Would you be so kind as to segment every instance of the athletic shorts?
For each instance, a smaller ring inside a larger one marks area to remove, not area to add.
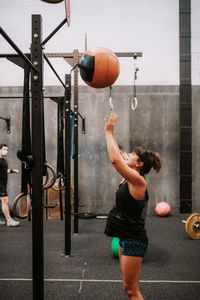
[[[8,196],[6,188],[2,186],[1,188],[0,186],[0,198],[5,197],[7,197]]]
[[[119,244],[122,248],[122,255],[129,256],[143,257],[148,247],[148,243],[146,242],[135,241],[134,239],[122,239],[124,240],[120,240]]]

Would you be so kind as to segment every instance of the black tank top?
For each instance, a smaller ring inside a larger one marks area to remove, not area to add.
[[[129,238],[133,238],[139,241],[143,241],[147,242],[148,240],[145,228],[145,220],[147,207],[148,195],[147,189],[146,191],[144,200],[135,200],[131,195],[128,188],[128,183],[124,182],[123,184],[120,184],[118,189],[116,192],[116,204],[110,212],[108,216],[105,230],[105,234],[109,236],[116,237],[123,239]]]
[[[0,187],[2,187],[6,188],[8,175],[7,174],[8,165],[6,160],[4,158],[0,158]]]

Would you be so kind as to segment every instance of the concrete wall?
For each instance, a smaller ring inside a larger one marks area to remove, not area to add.
[[[178,86],[137,86],[138,107],[136,111],[132,111],[130,107],[130,100],[132,96],[132,86],[114,86],[112,93],[114,109],[120,116],[116,128],[116,139],[127,151],[131,151],[136,144],[160,152],[164,164],[159,174],[155,174],[153,170],[146,176],[149,186],[150,200],[148,210],[149,214],[154,213],[154,207],[158,201],[167,201],[172,207],[172,212],[176,214],[179,210],[179,101]],[[109,162],[105,143],[104,122],[104,116],[109,113],[109,89],[96,90],[86,86],[79,89],[79,111],[86,119],[86,134],[81,134],[81,119],[79,123],[79,196],[80,204],[84,206],[81,211],[87,210],[105,213],[112,207],[115,198],[114,191],[120,178]],[[17,150],[21,148],[21,121],[22,99],[1,99],[0,104],[1,116],[11,116],[11,133],[7,134],[5,121],[0,120],[0,130],[1,142],[7,143],[9,147],[8,162],[11,168],[21,168],[20,162],[16,156]],[[200,207],[199,170],[200,154],[199,119],[199,86],[193,86],[193,211],[198,211]],[[46,146],[47,161],[56,168],[57,142],[57,106],[51,99],[45,99],[45,112]],[[20,175],[10,174],[8,188],[11,203],[19,190],[20,184]],[[22,93],[22,87],[2,88],[0,90],[0,95],[18,95]],[[63,89],[59,87],[47,87],[46,94],[63,94]]]
[[[132,87],[128,86],[120,87],[118,86],[113,88],[113,98],[114,110],[120,116],[116,128],[116,136],[118,143],[122,145],[126,151],[131,151],[134,146],[142,146],[160,153],[163,161],[163,168],[157,176],[153,170],[147,177],[150,195],[149,213],[153,213],[155,205],[159,201],[167,201],[172,206],[173,212],[177,212],[179,207],[178,174],[179,170],[178,151],[178,140],[179,112],[177,87],[170,86],[160,87],[146,87],[142,86],[138,87],[138,99],[139,103],[136,111],[132,111],[130,105],[130,101],[132,94]],[[119,182],[120,178],[109,162],[105,143],[104,122],[104,118],[105,114],[109,113],[108,94],[108,90],[100,91],[97,92],[88,88],[82,88],[80,91],[80,113],[86,116],[86,125],[87,135],[80,135],[80,197],[81,203],[95,211],[106,212],[113,205],[115,198],[114,191]]]
[[[179,207],[178,174],[178,141],[179,137],[178,132],[179,121],[178,88],[174,86],[153,86],[149,87],[141,86],[137,87],[138,107],[136,111],[131,111],[130,101],[133,91],[132,86],[114,86],[112,93],[114,109],[119,116],[118,123],[116,127],[116,137],[118,142],[124,147],[126,151],[131,151],[134,146],[140,145],[151,150],[158,151],[161,155],[163,162],[163,168],[157,176],[152,170],[147,177],[149,185],[150,200],[149,205],[149,213],[153,213],[156,203],[163,200],[169,202],[172,207],[173,213],[178,212]],[[104,126],[104,116],[109,113],[109,89],[104,89],[98,90],[88,87],[80,87],[79,92],[79,111],[86,119],[86,134],[81,134],[81,121],[79,124],[79,195],[80,205],[83,206],[82,211],[87,210],[100,213],[106,213],[113,206],[115,199],[115,190],[120,178],[109,162],[106,148]],[[16,156],[16,151],[21,148],[21,121],[22,99],[1,99],[0,104],[1,115],[5,116],[10,115],[11,119],[11,133],[7,135],[5,123],[1,120],[1,141],[7,143],[9,147],[9,154],[7,158],[10,166],[20,168],[20,163]],[[49,99],[45,99],[45,111],[46,147],[47,161],[56,168],[57,125],[57,108],[55,103]],[[20,175],[10,175],[8,189],[11,202],[19,190],[20,180]],[[0,88],[1,96],[10,93],[20,95],[22,88]],[[62,93],[62,88],[52,88],[45,89],[48,94],[57,92]]]
[[[16,99],[1,99],[0,104],[0,116],[5,117],[10,116],[10,134],[7,133],[6,121],[0,119],[0,143],[4,143],[8,145],[9,149],[8,150],[8,154],[6,158],[8,162],[8,168],[16,168],[21,170],[21,164],[16,155],[17,150],[21,148],[21,134],[22,128],[21,130],[22,116],[22,100]],[[17,174],[8,174],[8,192],[10,200],[10,206],[16,196],[19,192],[19,188],[21,180],[21,176]],[[5,88],[0,94],[5,93],[10,95],[13,91],[11,88]],[[20,87],[20,92],[22,90]]]
[[[200,120],[199,116],[200,108],[200,97],[199,99],[200,91],[200,86],[193,86],[193,90],[192,97],[193,100],[192,105],[193,110],[192,119],[192,145],[193,149],[192,153],[193,159],[192,168],[193,182],[192,187],[193,211],[195,212],[199,212],[200,210],[200,183],[199,185],[200,179],[200,174],[199,170],[200,166],[200,129],[199,131],[200,125]]]

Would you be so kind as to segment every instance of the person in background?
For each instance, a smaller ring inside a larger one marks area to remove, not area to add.
[[[5,217],[7,221],[7,226],[10,227],[14,227],[19,226],[20,222],[16,221],[15,220],[11,218],[8,204],[9,202],[7,191],[7,186],[8,174],[14,173],[18,174],[20,172],[16,169],[8,169],[8,165],[6,160],[5,158],[8,152],[8,146],[5,144],[0,144],[0,200],[2,204],[2,210]],[[5,223],[4,221],[0,221],[0,225],[4,225]]]
[[[152,166],[158,173],[161,167],[161,159],[159,154],[150,150],[146,150],[141,147],[136,147],[132,153],[126,153],[118,145],[114,135],[114,128],[117,121],[118,117],[115,113],[111,113],[110,118],[105,117],[105,125],[107,149],[110,161],[117,171],[123,178],[116,192],[116,203],[112,210],[109,212],[106,225],[105,232],[106,235],[112,237],[117,237],[120,239],[119,246],[119,259],[124,289],[130,300],[144,300],[139,288],[139,281],[143,257],[148,247],[148,239],[145,227],[145,212],[148,199],[147,185],[144,175],[150,172]]]

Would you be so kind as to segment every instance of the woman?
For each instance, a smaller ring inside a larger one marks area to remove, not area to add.
[[[131,300],[140,300],[144,299],[139,290],[139,280],[141,269],[142,260],[148,245],[148,239],[145,228],[145,217],[146,207],[148,199],[147,184],[143,175],[150,171],[152,166],[158,173],[161,167],[161,160],[159,154],[139,147],[135,148],[134,152],[126,155],[122,154],[116,141],[114,134],[114,128],[118,117],[115,113],[111,113],[110,118],[105,117],[105,125],[107,148],[110,160],[115,169],[121,174],[124,179],[120,184],[116,194],[116,204],[113,209],[109,213],[105,230],[106,235],[120,238],[119,251],[120,266],[122,274],[123,284],[125,291]]]

